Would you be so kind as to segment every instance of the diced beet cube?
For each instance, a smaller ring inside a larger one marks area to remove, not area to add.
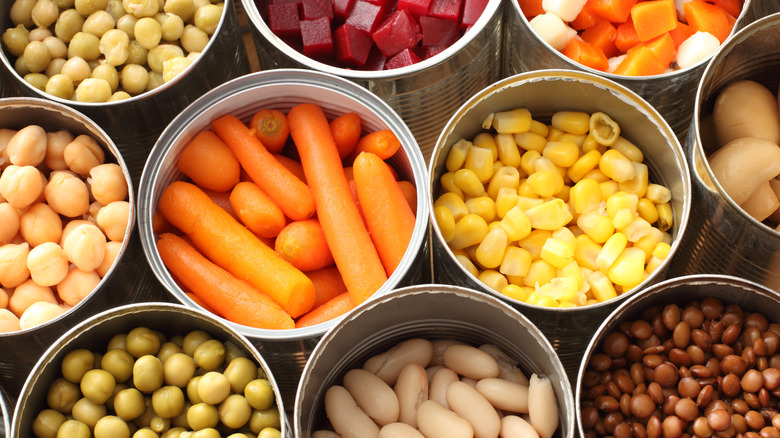
[[[302,0],[303,12],[303,19],[308,20],[312,20],[323,17],[328,18],[329,22],[333,17],[333,5],[332,0]]]
[[[356,28],[348,23],[346,23],[334,30],[333,39],[336,59],[341,63],[350,64],[356,66],[361,66],[365,64],[370,53],[373,42],[370,36],[366,33]]]
[[[459,28],[457,22],[445,19],[433,17],[424,16],[420,18],[420,24],[422,32],[422,46],[441,46],[448,47],[458,40],[460,36]]]
[[[487,5],[488,0],[464,0],[461,24],[461,28],[467,28],[473,26],[482,14]]]
[[[372,48],[369,54],[368,58],[366,62],[362,67],[363,70],[374,70],[376,71],[383,70],[387,59],[381,52],[377,47],[372,45]]]
[[[421,58],[411,49],[407,48],[392,57],[387,59],[384,68],[387,70],[392,69],[399,68],[411,65],[421,61]]]
[[[462,0],[433,0],[429,8],[428,15],[433,17],[447,19],[454,21],[459,21],[461,8]]]
[[[387,10],[388,9],[392,6],[393,6],[394,2],[393,0],[365,0],[370,3],[381,6],[382,7]]]
[[[427,59],[437,55],[443,51],[448,47],[446,46],[422,46],[420,49],[420,55],[422,59]]]
[[[315,57],[331,55],[333,51],[332,37],[329,20],[325,17],[312,20],[300,20],[301,35],[303,44],[303,52],[306,56]]]
[[[350,12],[356,0],[333,0],[333,9],[335,16],[336,16],[342,19],[346,19]]]
[[[417,44],[420,40],[420,31],[419,26],[415,19],[409,13],[404,10],[397,10],[372,33],[372,37],[377,46],[386,57],[390,57],[400,52],[405,49],[410,48]]]
[[[268,6],[269,10],[269,26],[272,32],[279,37],[300,35],[301,29],[299,22],[298,7],[296,3],[281,3],[279,4],[271,4]]]
[[[385,15],[385,9],[378,5],[373,4],[365,0],[356,0],[355,4],[346,20],[349,23],[356,28],[364,31],[370,34],[375,30]]]
[[[416,17],[421,17],[427,15],[429,8],[431,4],[432,0],[398,0],[397,7],[398,10],[405,10],[411,14]]]

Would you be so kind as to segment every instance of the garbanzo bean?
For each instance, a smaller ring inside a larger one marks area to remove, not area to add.
[[[45,203],[36,203],[25,212],[20,218],[20,232],[23,238],[34,247],[47,242],[59,242],[62,232],[62,222],[60,216],[49,206]]]
[[[210,35],[214,34],[221,18],[223,8],[215,4],[208,4],[203,6],[202,6],[196,10],[193,20],[195,25],[200,29]]]
[[[23,55],[24,63],[27,70],[32,73],[38,73],[45,70],[52,58],[48,48],[42,41],[31,41],[25,48]]]
[[[181,17],[184,22],[190,22],[195,13],[196,9],[195,5],[194,0],[165,0],[163,9],[167,13],[171,13]]]
[[[174,57],[164,62],[162,77],[164,82],[168,82],[184,72],[191,65],[193,61],[186,57]]]
[[[92,292],[100,282],[100,276],[94,271],[83,271],[74,267],[68,273],[62,281],[57,286],[57,293],[61,300],[70,306],[74,306],[80,302]]]
[[[111,93],[113,94],[119,86],[119,74],[115,67],[107,63],[99,65],[93,69],[91,77],[103,80],[109,85]]]
[[[83,24],[85,20],[82,15],[78,13],[75,9],[67,9],[61,13],[55,25],[55,35],[66,43],[70,42],[77,33],[81,31]]]
[[[174,14],[166,13],[159,13],[154,17],[161,24],[162,39],[169,42],[174,42],[180,39],[182,35],[184,27],[184,23],[181,17]]]
[[[31,18],[34,24],[40,28],[47,28],[55,22],[59,14],[59,9],[53,1],[49,0],[38,0],[35,4],[31,11]]]
[[[6,202],[0,203],[0,245],[3,245],[9,242],[15,237],[19,230],[20,218],[17,209]]]
[[[69,75],[59,73],[51,76],[46,83],[44,90],[49,94],[64,99],[70,99],[75,92],[74,83]]]
[[[130,205],[128,201],[114,201],[100,208],[96,217],[96,222],[101,229],[110,240],[119,242],[123,241],[130,219]]]
[[[139,18],[146,17],[154,17],[159,11],[160,3],[156,0],[123,0],[123,5],[127,13],[128,12]]]
[[[98,10],[89,15],[86,19],[82,27],[82,31],[93,35],[100,38],[108,31],[115,28],[116,23],[114,17],[108,12],[104,10]]]
[[[128,193],[128,188],[126,179],[120,166],[115,163],[106,163],[94,167],[89,171],[90,179],[88,180],[93,197],[99,202],[104,205],[108,205],[112,202],[126,200]]]
[[[38,414],[33,422],[32,429],[36,437],[45,438],[56,438],[57,432],[59,428],[67,419],[62,413],[52,409],[45,409]]]
[[[95,103],[100,102],[106,102],[112,93],[112,88],[106,79],[90,77],[92,78],[87,78],[80,82],[75,91],[74,96],[74,100],[81,102],[91,102]]]
[[[82,224],[73,229],[63,240],[63,249],[65,254],[71,262],[78,268],[84,271],[94,271],[102,262],[105,252],[106,237],[97,226],[88,224]],[[128,338],[128,351],[132,354],[133,352],[129,350],[130,343]]]
[[[77,56],[89,61],[98,59],[101,55],[99,47],[99,37],[90,33],[85,32],[82,27],[82,31],[76,33],[69,42],[68,47],[68,58],[78,57]]]
[[[116,25],[116,29],[122,31],[128,36],[130,40],[134,40],[134,27],[138,20],[138,18],[131,14],[126,14],[117,19]]]
[[[180,47],[172,44],[161,44],[149,50],[147,58],[147,62],[151,71],[162,73],[164,69],[165,62],[171,59],[184,56],[184,53]]]
[[[108,0],[108,5],[107,3],[106,11],[110,13],[114,20],[118,20],[121,16],[127,15],[121,0]]]
[[[20,166],[36,166],[42,162],[46,155],[47,141],[46,131],[41,126],[35,125],[29,125],[17,131],[9,141],[6,147],[6,152],[12,164]]]
[[[35,88],[45,92],[45,88],[48,81],[48,77],[42,73],[27,73],[23,78],[23,80]]]
[[[88,16],[94,12],[100,10],[105,10],[108,4],[107,0],[74,0],[74,8],[83,16]]]
[[[135,23],[134,30],[135,40],[143,47],[150,50],[158,45],[162,37],[162,30],[160,24],[153,17],[142,17]]]
[[[22,24],[29,29],[33,27],[34,24],[32,20],[32,10],[36,2],[35,0],[15,0],[11,6],[9,13],[9,16],[12,22],[16,25]]]
[[[202,52],[205,48],[209,41],[209,36],[195,25],[187,24],[183,30],[180,39],[181,46],[188,52]]]
[[[54,286],[64,279],[69,270],[69,262],[62,249],[57,242],[45,242],[36,246],[29,251],[27,261],[27,265],[31,278],[38,284],[46,286]]]
[[[133,96],[130,96],[127,92],[123,91],[118,91],[114,93],[113,93],[109,99],[108,102],[120,101],[121,100],[129,99]]]
[[[61,73],[70,77],[74,85],[91,76],[91,68],[85,59],[78,57],[71,57],[62,65]]]
[[[37,285],[34,281],[28,279],[16,287],[8,302],[8,309],[20,318],[27,309],[33,304],[37,302],[46,302],[57,305],[59,304],[50,287]]]
[[[10,165],[4,169],[0,177],[0,195],[11,205],[19,209],[23,209],[27,207],[37,200],[40,195],[43,188],[43,181],[44,177],[38,169],[32,166],[20,166]]]
[[[55,36],[48,36],[42,40],[43,44],[48,48],[52,59],[53,60],[57,58],[65,58],[67,55],[67,45],[60,39]]]
[[[23,53],[25,48],[30,41],[29,38],[29,32],[22,24],[9,28],[3,33],[3,42],[10,53],[15,56],[21,56]]]
[[[29,244],[26,242],[19,244],[13,244],[11,243],[0,246],[0,285],[7,288],[13,288],[23,283],[29,276],[29,271],[26,265],[26,260],[29,253]]]
[[[63,151],[63,157],[69,169],[83,177],[87,176],[92,168],[105,162],[105,153],[100,145],[89,135],[82,134],[76,137],[73,142],[67,145]]]
[[[131,95],[136,95],[141,93],[146,90],[146,87],[149,80],[149,74],[145,68],[137,64],[127,64],[120,72],[120,82],[124,90]]]

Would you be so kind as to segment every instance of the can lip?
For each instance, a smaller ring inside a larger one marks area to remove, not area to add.
[[[276,47],[284,50],[285,55],[307,68],[355,80],[371,80],[394,79],[423,71],[427,68],[438,64],[444,60],[450,58],[464,48],[482,31],[499,11],[503,14],[503,5],[502,0],[488,0],[485,9],[475,24],[454,43],[441,52],[434,56],[409,66],[388,70],[360,70],[338,67],[318,61],[304,55],[290,46],[273,33],[259,13],[255,0],[240,0],[253,28]]]
[[[65,117],[80,125],[93,134],[106,151],[111,153],[121,169],[128,187],[129,222],[123,238],[121,246],[115,261],[91,293],[81,301],[58,317],[36,326],[14,332],[0,333],[0,339],[33,334],[59,322],[87,304],[95,294],[99,292],[111,278],[127,251],[131,235],[136,226],[136,200],[134,192],[133,183],[128,167],[120,151],[109,135],[94,121],[76,109],[56,101],[35,97],[9,97],[0,99],[0,112],[10,109],[30,109],[55,113],[59,117]]]
[[[429,217],[425,179],[425,165],[414,136],[398,114],[386,103],[364,88],[350,81],[328,73],[301,69],[273,69],[249,74],[229,81],[208,92],[189,105],[165,128],[152,149],[141,176],[138,197],[139,232],[143,250],[155,276],[178,300],[191,306],[197,306],[180,288],[162,263],[156,247],[152,219],[156,206],[151,204],[158,185],[163,184],[159,177],[169,164],[163,159],[169,154],[172,147],[193,123],[204,117],[212,117],[208,114],[216,106],[240,94],[268,87],[300,86],[317,88],[344,95],[352,101],[362,104],[380,117],[385,124],[396,133],[409,160],[416,182],[418,197],[415,225],[410,244],[400,266],[374,296],[379,296],[396,287],[401,280],[404,273],[403,267],[408,267],[422,247],[427,233]],[[341,319],[343,315],[336,319],[310,327],[279,330],[254,328],[222,320],[248,337],[273,340],[300,340],[320,335]]]

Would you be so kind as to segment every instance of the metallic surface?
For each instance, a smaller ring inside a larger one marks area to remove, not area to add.
[[[142,176],[139,192],[139,225],[141,242],[153,271],[159,280],[176,299],[189,306],[197,306],[181,289],[164,266],[156,249],[152,221],[153,215],[162,192],[170,183],[183,177],[175,164],[184,147],[198,132],[210,126],[211,121],[225,114],[232,114],[247,123],[260,108],[272,107],[286,113],[291,107],[304,102],[317,102],[329,118],[351,111],[359,114],[366,132],[382,129],[393,129],[401,142],[402,148],[388,161],[399,173],[400,177],[414,183],[418,191],[415,229],[407,252],[396,270],[374,297],[380,296],[397,287],[430,281],[429,220],[425,166],[412,134],[397,114],[380,99],[353,83],[337,77],[310,70],[273,70],[251,74],[231,81],[206,94],[183,111],[162,134],[151,153],[149,161]],[[275,374],[284,393],[293,398],[301,372],[309,355],[323,333],[336,324],[335,320],[311,327],[287,330],[258,329],[226,322],[252,340],[263,353]]]
[[[374,93],[390,105],[405,121],[417,139],[424,158],[428,160],[442,127],[453,111],[477,91],[500,78],[504,11],[502,0],[489,0],[483,14],[471,29],[455,43],[438,55],[411,66],[392,70],[368,71],[340,68],[319,62],[305,56],[288,45],[273,33],[263,19],[254,0],[241,0],[249,19],[254,43],[262,69],[289,68],[306,68],[328,73],[351,80]],[[268,4],[264,1],[259,4]]]
[[[429,168],[431,203],[437,198],[441,189],[439,179],[443,172],[446,158],[452,145],[461,138],[472,139],[481,129],[481,123],[489,113],[523,107],[529,109],[535,119],[547,122],[555,111],[566,109],[591,113],[601,111],[611,116],[620,126],[622,135],[636,144],[644,153],[644,161],[649,167],[650,181],[664,185],[672,191],[673,228],[669,230],[673,239],[669,256],[659,269],[633,290],[612,300],[587,307],[552,309],[527,304],[510,298],[486,286],[463,267],[446,244],[436,221],[432,219],[434,276],[437,283],[453,284],[474,288],[506,300],[537,325],[554,346],[573,383],[584,346],[583,339],[590,336],[603,318],[628,296],[663,278],[667,267],[674,260],[681,236],[685,233],[690,209],[690,177],[683,151],[670,127],[648,103],[629,90],[607,79],[584,72],[564,70],[547,70],[520,74],[500,81],[477,94],[456,112],[446,126],[438,142]]]
[[[295,402],[295,437],[308,438],[325,420],[323,404],[325,391],[333,384],[339,384],[348,370],[362,366],[363,362],[373,355],[386,351],[401,341],[418,337],[430,339],[453,339],[478,346],[485,343],[494,344],[519,363],[519,367],[529,378],[532,372],[549,377],[555,391],[560,414],[560,422],[556,437],[574,437],[574,410],[572,392],[563,367],[550,344],[534,324],[517,311],[497,299],[473,290],[454,286],[423,284],[397,290],[364,304],[324,335],[322,341],[315,349],[303,373]]]

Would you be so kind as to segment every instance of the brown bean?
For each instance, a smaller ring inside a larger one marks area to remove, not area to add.
[[[762,334],[762,338],[767,349],[766,355],[769,356],[773,355],[777,352],[780,345],[780,337],[776,332],[767,330]]]
[[[769,426],[762,428],[760,432],[760,437],[763,438],[776,438],[780,437],[780,430],[779,430]]]
[[[740,390],[740,380],[738,376],[734,373],[730,373],[723,377],[720,389],[722,393],[728,397],[734,397],[739,394]]]
[[[590,388],[598,384],[599,374],[598,372],[592,369],[587,369],[583,375],[583,384],[586,388]]]
[[[742,332],[741,338],[744,345],[748,345],[752,346],[756,339],[760,339],[763,332],[757,327],[755,326],[746,326]]]
[[[715,431],[722,431],[726,429],[730,426],[731,422],[731,417],[727,410],[723,409],[714,410],[707,415],[707,422],[710,427]]]
[[[764,386],[767,390],[771,391],[777,388],[780,384],[780,369],[774,368],[766,368],[762,373],[764,382]]]
[[[699,410],[695,403],[692,399],[688,398],[682,398],[674,405],[674,414],[684,421],[689,422],[694,420],[699,415]]]
[[[641,384],[645,381],[644,374],[644,367],[640,362],[636,362],[631,365],[630,370],[630,375],[633,382],[637,385]]]
[[[696,399],[696,403],[700,408],[705,406],[709,404],[714,394],[714,387],[711,385],[707,385],[702,387],[702,389]]]
[[[747,368],[747,362],[740,356],[732,354],[726,356],[722,359],[720,364],[720,368],[723,373],[732,373],[738,376],[742,375],[746,372]]]
[[[757,395],[753,393],[743,393],[743,398],[748,405],[749,406],[754,409],[758,409],[761,408],[761,403]]]
[[[670,304],[665,306],[662,313],[662,317],[665,327],[669,330],[673,330],[680,321],[681,313],[679,307],[675,304]]]
[[[618,400],[611,396],[607,395],[603,395],[598,397],[594,401],[594,406],[599,410],[603,412],[613,412],[619,410],[619,404]]]
[[[725,328],[724,324],[720,321],[713,321],[709,328],[709,334],[711,342],[717,343],[721,342],[722,336],[724,332]]]
[[[745,420],[749,428],[756,430],[759,430],[765,426],[765,420],[763,416],[759,412],[754,410],[749,410],[751,411],[746,412],[744,416]]]
[[[613,438],[632,438],[633,434],[632,429],[630,424],[624,421],[617,424],[614,429],[613,434]]]
[[[690,305],[685,308],[681,314],[681,320],[686,321],[692,330],[698,328],[703,324],[704,320],[704,316],[700,309]]]
[[[754,327],[762,332],[767,330],[769,326],[769,322],[764,314],[757,312],[753,312],[748,315],[745,319],[745,327]]]
[[[698,328],[691,330],[690,337],[691,341],[702,349],[702,350],[707,351],[711,348],[712,343],[709,334],[705,331],[701,329]]]
[[[745,415],[750,409],[750,408],[744,400],[737,398],[736,398],[732,400],[731,405],[733,412],[738,413],[742,415]]]
[[[712,376],[712,373],[710,369],[702,365],[695,365],[689,368],[689,369],[694,377],[699,378],[707,378]]]
[[[692,429],[695,435],[701,437],[708,437],[712,436],[713,432],[712,428],[708,425],[706,417],[697,417],[693,422]]]
[[[648,367],[653,368],[653,369],[660,365],[664,362],[664,358],[659,355],[655,354],[649,354],[651,355],[646,355],[643,359],[643,363]]]
[[[663,320],[663,315],[659,314],[654,317],[651,322],[651,326],[653,330],[653,335],[660,337],[666,336],[669,330],[667,328]]]
[[[668,353],[669,360],[673,363],[679,367],[680,366],[690,367],[693,363],[690,356],[681,348],[672,348]]]
[[[643,354],[642,349],[638,345],[634,344],[630,344],[627,349],[625,357],[631,362],[636,362],[640,361]]]
[[[615,411],[617,412],[612,412],[605,415],[603,420],[605,429],[608,434],[614,433],[614,430],[617,425],[625,420],[625,418],[620,411]]]
[[[675,416],[668,416],[663,420],[662,425],[663,436],[666,438],[676,438],[681,436],[683,432],[683,425],[681,419]]]
[[[676,325],[673,331],[672,337],[674,341],[675,346],[679,348],[685,348],[689,343],[691,339],[691,329],[686,321],[682,321]]]
[[[703,350],[699,346],[695,345],[689,345],[685,350],[691,359],[693,364],[704,364],[706,360],[706,356]]]
[[[609,356],[605,354],[601,353],[597,353],[592,356],[589,362],[589,366],[593,369],[597,371],[603,371],[608,369],[611,365],[611,360]]]
[[[599,414],[598,409],[593,406],[586,406],[581,411],[580,420],[584,430],[587,431],[593,428],[599,419]]]
[[[617,332],[613,332],[605,337],[602,347],[603,351],[611,358],[619,357],[625,354],[629,344],[629,340],[627,336],[622,333]]]
[[[675,408],[676,404],[678,403],[680,399],[677,395],[669,394],[665,399],[661,407],[661,411],[666,415],[673,415]]]
[[[654,370],[654,380],[660,385],[664,388],[668,388],[676,385],[679,379],[679,375],[676,368],[672,364],[668,362],[664,362],[656,367]]]
[[[648,384],[647,391],[651,398],[655,404],[660,405],[664,400],[664,396],[662,387],[656,382],[652,382]]]
[[[612,376],[618,388],[624,393],[631,393],[635,387],[635,383],[627,373],[622,373]]]
[[[720,318],[724,310],[724,306],[722,302],[718,299],[713,297],[707,297],[701,300],[700,309],[705,318],[713,320]]]
[[[748,368],[752,368],[755,366],[757,358],[757,354],[752,346],[748,346],[743,349],[741,353],[741,357],[745,360]]]
[[[587,390],[585,394],[586,399],[590,400],[594,400],[601,396],[605,394],[606,390],[605,385],[598,384],[592,387]]]
[[[699,393],[701,389],[701,385],[695,378],[691,377],[685,377],[680,380],[678,384],[678,390],[679,394],[683,397],[688,398],[695,400]]]
[[[753,393],[758,392],[764,386],[763,376],[761,372],[757,370],[753,369],[748,369],[742,377],[741,382],[741,386],[743,391]]]
[[[638,394],[631,397],[630,402],[630,410],[632,414],[636,417],[641,418],[645,418],[650,416],[657,406],[648,394],[644,393],[645,394]]]
[[[650,338],[653,333],[653,329],[649,322],[642,320],[637,320],[632,322],[629,330],[631,335],[635,338],[643,340]]]
[[[605,386],[606,392],[613,397],[617,399],[619,399],[623,392],[620,389],[616,383],[612,380],[611,380],[607,382],[606,381]]]
[[[631,414],[630,406],[630,402],[632,397],[630,394],[624,393],[620,397],[619,401],[620,407],[620,411],[624,416],[629,417]]]
[[[649,417],[646,427],[647,438],[659,438],[662,434],[663,430],[662,429],[662,423],[660,419],[655,416]]]
[[[721,342],[728,345],[734,343],[738,339],[741,334],[742,329],[740,325],[733,323],[734,324],[727,325],[721,337]]]

